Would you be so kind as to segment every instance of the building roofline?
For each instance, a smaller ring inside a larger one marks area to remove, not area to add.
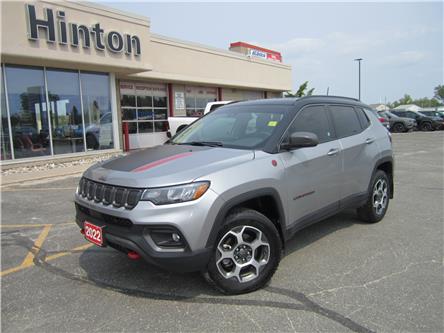
[[[218,54],[229,57],[236,58],[251,62],[254,62],[270,66],[279,67],[287,69],[291,69],[291,65],[286,64],[274,61],[253,58],[247,55],[237,52],[223,49],[195,42],[192,42],[163,35],[154,33],[151,33],[151,41],[158,39],[158,42],[162,42],[166,43],[168,42],[173,43],[180,44],[184,47],[192,49],[197,49],[204,50],[208,52]]]
[[[102,12],[106,12],[109,14],[125,17],[127,20],[132,20],[143,21],[138,23],[142,23],[142,22],[146,25],[151,26],[151,21],[149,17],[132,13],[132,12],[122,10],[107,6],[100,3],[89,1],[67,0],[42,0],[42,2],[50,3],[54,5],[74,5],[82,7],[91,8]]]

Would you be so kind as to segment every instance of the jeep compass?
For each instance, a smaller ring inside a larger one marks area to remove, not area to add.
[[[325,96],[310,96],[297,99],[290,98],[249,101],[226,105],[195,121],[163,145],[141,150],[95,165],[86,171],[80,181],[75,197],[77,223],[88,240],[99,246],[109,246],[127,254],[131,258],[142,258],[165,269],[184,272],[201,271],[220,290],[228,294],[237,294],[253,291],[265,285],[276,271],[286,242],[298,231],[311,224],[329,217],[347,208],[355,208],[360,219],[370,223],[378,222],[384,217],[393,194],[393,155],[390,133],[384,128],[368,106],[352,98]]]

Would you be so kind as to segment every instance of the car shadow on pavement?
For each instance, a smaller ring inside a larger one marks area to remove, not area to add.
[[[348,228],[357,224],[368,224],[359,220],[354,209],[348,209],[338,214],[307,227],[297,232],[285,245],[284,256],[287,256],[305,247],[330,234],[342,229]]]
[[[37,253],[34,259],[35,265],[55,275],[95,287],[120,293],[131,297],[199,304],[217,304],[243,306],[251,306],[311,312],[335,322],[355,332],[373,332],[369,329],[335,311],[323,306],[296,290],[281,288],[277,286],[268,286],[254,295],[223,296],[208,284],[200,273],[178,273],[165,271],[141,260],[135,261],[129,260],[126,255],[109,248],[90,248],[80,253],[79,264],[85,273],[78,274],[47,262],[46,260],[47,253],[42,249]],[[345,212],[300,231],[287,244],[287,256],[294,252],[337,230],[349,227],[359,222],[353,213]],[[275,295],[272,300],[263,293],[270,293]],[[283,302],[281,296],[288,297]]]
[[[142,260],[130,260],[126,255],[111,248],[102,249],[92,248],[85,251],[80,255],[79,262],[80,266],[87,274],[89,280],[93,281],[99,286],[116,286],[123,292],[133,294],[135,290],[146,291],[150,293],[175,296],[180,295],[189,298],[199,295],[220,296],[219,292],[209,285],[200,273],[185,273],[169,272]],[[353,211],[346,211],[301,230],[286,244],[284,256],[288,256],[326,236],[338,230],[349,227],[360,222]]]
[[[112,286],[116,287],[121,291],[128,294],[137,294],[137,290],[142,292],[140,296],[169,295],[176,297],[180,295],[186,298],[192,298],[198,295],[220,296],[219,292],[214,289],[203,277],[201,273],[184,273],[170,272],[148,263],[143,260],[130,260],[126,255],[111,248],[98,248],[94,247],[82,252],[79,258],[79,265],[86,273],[89,280],[102,287]],[[363,223],[358,220],[354,211],[349,210],[317,223],[299,231],[285,246],[284,256],[297,255],[297,251],[338,230],[350,227],[355,224]]]

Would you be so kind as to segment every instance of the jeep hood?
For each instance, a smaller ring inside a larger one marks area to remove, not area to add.
[[[97,164],[88,169],[84,174],[85,177],[98,182],[120,186],[141,188],[158,187],[188,183],[200,177],[203,177],[221,169],[249,161],[254,159],[254,151],[215,147],[207,147],[183,145],[165,145],[145,149],[131,153],[126,156],[120,157]]]

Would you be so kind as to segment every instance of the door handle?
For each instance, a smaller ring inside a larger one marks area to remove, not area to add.
[[[329,156],[333,156],[339,153],[339,149],[335,148],[334,149],[330,149],[327,154]]]
[[[370,144],[374,142],[375,139],[373,138],[367,138],[365,141],[366,144]]]

